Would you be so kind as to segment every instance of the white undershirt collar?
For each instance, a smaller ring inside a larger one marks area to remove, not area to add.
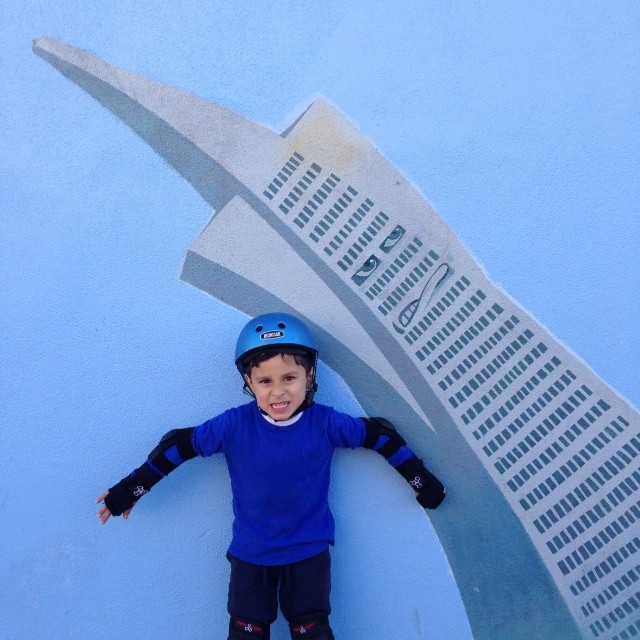
[[[283,421],[277,421],[272,418],[267,414],[261,412],[264,418],[270,423],[275,426],[280,427],[284,427],[292,425],[298,421],[302,416],[304,412],[299,413],[287,420]]]

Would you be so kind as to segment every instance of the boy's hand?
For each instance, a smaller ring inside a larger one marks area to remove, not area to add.
[[[112,515],[110,511],[104,503],[103,501],[110,492],[107,491],[102,494],[96,499],[96,503],[102,503],[102,504],[97,514],[99,520],[101,524],[105,524]],[[124,511],[122,515],[124,519],[127,519],[133,507],[125,511]]]

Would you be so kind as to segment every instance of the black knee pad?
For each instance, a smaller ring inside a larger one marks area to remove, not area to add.
[[[229,633],[228,640],[248,640],[252,638],[260,640],[269,640],[270,636],[270,624],[252,620],[242,616],[231,616],[229,626]]]
[[[327,615],[322,613],[314,613],[294,618],[289,622],[291,637],[294,640],[300,639],[301,640],[309,639],[320,640],[334,640],[334,636],[330,627]]]

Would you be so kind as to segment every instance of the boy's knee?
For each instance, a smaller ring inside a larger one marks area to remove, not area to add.
[[[229,633],[228,640],[248,640],[252,638],[259,640],[269,640],[270,636],[270,624],[252,620],[242,616],[231,616],[229,626]]]
[[[330,627],[327,614],[321,613],[313,613],[304,616],[300,616],[291,620],[289,623],[291,636],[292,640],[302,639],[317,640],[334,640],[334,636]]]

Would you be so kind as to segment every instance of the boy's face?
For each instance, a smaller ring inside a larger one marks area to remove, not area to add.
[[[260,409],[277,422],[289,419],[305,399],[306,391],[312,384],[312,370],[308,374],[302,365],[296,364],[295,359],[289,355],[276,354],[271,358],[262,362],[256,367],[252,367],[249,374],[244,376],[246,381],[254,395]]]

